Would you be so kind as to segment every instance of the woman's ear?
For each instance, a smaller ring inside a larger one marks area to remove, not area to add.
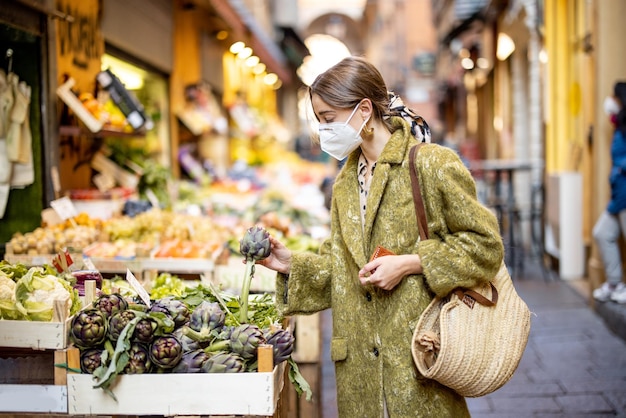
[[[367,98],[363,99],[363,100],[359,106],[359,111],[361,115],[363,120],[365,120],[369,118],[371,118],[373,112],[373,108],[371,100]]]

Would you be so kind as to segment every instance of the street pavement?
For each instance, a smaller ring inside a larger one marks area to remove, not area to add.
[[[626,329],[626,322],[619,322],[619,318],[626,318],[626,305],[606,305],[594,310],[589,303],[588,296],[577,290],[569,283],[542,273],[539,266],[525,265],[524,272],[515,278],[516,289],[532,311],[531,333],[526,350],[518,368],[510,381],[497,391],[484,397],[467,399],[472,418],[515,418],[538,417],[552,418],[605,417],[626,417],[626,341],[613,331]],[[329,358],[330,322],[330,311],[322,312],[321,322],[323,348],[322,353],[321,386],[322,418],[337,418],[336,391],[333,366]],[[600,316],[604,312],[614,312],[606,316]]]

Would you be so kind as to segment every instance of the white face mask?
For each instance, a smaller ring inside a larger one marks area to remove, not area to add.
[[[320,146],[323,151],[340,161],[344,159],[362,143],[362,139],[360,133],[363,128],[369,120],[369,118],[363,122],[358,132],[348,124],[356,112],[360,103],[354,109],[346,122],[320,123],[319,128]]]
[[[604,110],[607,115],[613,115],[619,113],[620,109],[620,107],[618,103],[613,96],[609,96],[605,98],[603,105]]]

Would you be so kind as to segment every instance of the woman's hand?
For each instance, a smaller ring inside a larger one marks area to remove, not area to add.
[[[372,261],[367,263],[359,272],[359,279],[363,285],[371,285],[379,287],[385,290],[391,290],[397,286],[406,275],[422,273],[421,259],[418,255],[410,254],[408,255],[392,255],[379,257]]]
[[[291,269],[291,261],[292,253],[287,247],[278,240],[272,236],[269,237],[271,248],[271,253],[267,258],[257,261],[256,264],[262,265],[272,270],[285,274],[289,274]]]

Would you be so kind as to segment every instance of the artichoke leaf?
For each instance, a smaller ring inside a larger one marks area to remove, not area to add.
[[[117,341],[114,352],[111,356],[110,362],[108,359],[108,354],[103,354],[102,360],[103,364],[95,370],[93,374],[95,379],[97,380],[93,388],[102,388],[108,394],[117,400],[112,392],[109,388],[114,381],[118,374],[122,373],[130,359],[128,352],[131,346],[131,338],[138,322],[148,315],[137,310],[136,317],[129,321],[120,334]]]
[[[311,388],[309,384],[299,370],[296,362],[291,357],[287,360],[290,367],[288,375],[291,382],[298,396],[301,396],[304,392],[307,401],[311,401],[312,397],[312,392]]]

